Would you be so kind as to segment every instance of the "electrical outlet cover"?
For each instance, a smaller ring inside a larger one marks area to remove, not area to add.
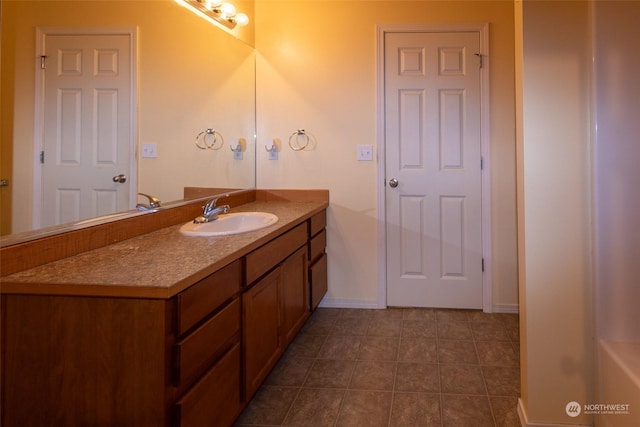
[[[142,143],[141,157],[146,158],[156,158],[157,156],[157,144],[153,142]]]
[[[373,146],[371,145],[358,145],[357,148],[357,160],[360,161],[372,161],[373,159]]]

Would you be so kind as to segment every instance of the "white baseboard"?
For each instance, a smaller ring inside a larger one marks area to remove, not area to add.
[[[523,427],[592,427],[591,425],[573,424],[542,423],[528,422],[527,415],[525,410],[521,399],[519,397],[518,402],[517,411],[521,425]]]
[[[497,305],[493,305],[493,313],[510,313],[515,314],[519,313],[519,305],[517,304],[495,304]]]
[[[379,308],[376,301],[349,300],[350,299],[336,299],[324,297],[320,302],[319,307],[324,308],[347,308],[370,309],[377,309]]]
[[[320,302],[319,307],[324,308],[349,308],[372,309],[376,309],[380,308],[377,303],[377,301],[369,301],[345,299],[337,299],[324,297]],[[519,306],[516,304],[501,304],[493,306],[493,313],[510,313],[517,314],[519,311]]]

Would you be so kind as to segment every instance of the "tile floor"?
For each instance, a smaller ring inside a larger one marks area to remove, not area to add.
[[[409,426],[453,426],[457,427],[504,426],[520,426],[516,409],[520,386],[518,326],[518,316],[510,314],[488,314],[471,310],[413,309],[367,310],[326,308],[315,311],[237,421],[235,426]]]

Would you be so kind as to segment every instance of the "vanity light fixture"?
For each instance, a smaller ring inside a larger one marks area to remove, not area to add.
[[[228,2],[224,2],[213,0],[174,0],[179,4],[186,7],[195,13],[211,22],[221,24],[230,29],[232,29],[238,26],[244,26],[248,24],[249,20],[248,16],[243,13],[238,13],[234,5]]]

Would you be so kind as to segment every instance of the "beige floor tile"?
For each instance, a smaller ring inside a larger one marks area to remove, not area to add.
[[[373,427],[378,426],[383,427],[388,425],[392,396],[391,392],[348,390],[345,395],[342,406],[340,410],[336,426],[350,427],[361,426]]]
[[[400,346],[398,356],[398,361],[409,362],[434,363],[438,363],[436,340],[429,338],[413,337],[409,338],[403,337],[400,341]]]
[[[305,387],[320,388],[347,388],[353,374],[355,366],[355,360],[350,360],[316,359],[304,384]]]
[[[314,335],[301,332],[298,335],[289,346],[286,351],[287,354],[293,357],[301,357],[312,358],[317,356],[327,338],[325,335]]]
[[[398,337],[401,335],[402,327],[402,317],[376,318],[374,317],[369,324],[367,331],[367,335],[372,336],[387,336]]]
[[[360,351],[358,355],[358,359],[365,360],[375,360],[396,361],[398,356],[398,351],[400,339],[399,337],[366,336],[362,338],[362,343],[360,347]]]
[[[447,339],[468,340],[472,339],[470,323],[466,321],[452,320],[437,320],[437,333],[439,339]]]
[[[425,308],[405,308],[403,311],[403,320],[415,320],[436,321],[436,313],[435,309]]]
[[[483,374],[487,388],[488,394],[492,396],[504,396],[519,397],[520,393],[520,367],[482,366]]]
[[[487,396],[461,395],[456,395],[442,394],[442,414],[444,427],[490,427],[494,426],[494,422],[488,398]]]
[[[435,393],[404,393],[396,392],[393,399],[389,426],[395,427],[416,427],[420,426],[431,427],[439,427],[442,425],[441,414],[440,395]]]
[[[336,336],[332,335],[327,337],[317,355],[318,358],[331,359],[336,359],[355,360],[358,355],[362,338],[357,336]]]
[[[337,319],[336,319],[331,332],[332,335],[359,335],[363,336],[366,335],[370,320],[367,318],[355,317],[342,317]]]
[[[436,323],[434,320],[424,319],[408,319],[403,319],[401,335],[403,337],[412,337],[433,338],[437,338]]]
[[[374,390],[383,391],[389,391],[393,390],[396,371],[396,362],[381,361],[375,360],[361,360],[356,363],[355,369],[349,385],[350,389]]]
[[[280,425],[284,420],[300,389],[298,388],[281,387],[264,385],[256,393],[248,406],[238,419],[238,424],[247,424]]]
[[[291,356],[291,353],[287,353],[281,358],[265,381],[265,384],[281,386],[302,386],[314,361],[312,358],[301,358]]]
[[[441,364],[439,366],[440,371],[441,387],[442,393],[461,394],[486,394],[486,390],[481,369],[479,365],[469,365],[457,364],[453,365]]]
[[[467,322],[468,318],[467,314],[468,310],[448,309],[436,309],[436,320],[441,321],[462,321]]]
[[[516,409],[520,386],[518,314],[488,314],[478,310],[427,309],[415,308],[379,310],[369,309],[335,309],[319,308],[312,315],[237,421],[236,426],[370,426],[488,426],[517,427],[519,423]]]
[[[517,398],[513,397],[495,397],[493,396],[489,398],[496,426],[499,427],[520,427],[521,425],[517,411]]]
[[[300,391],[282,425],[291,426],[317,426],[322,427],[327,426],[334,426],[345,391],[338,389],[326,389],[304,388]]]
[[[395,387],[395,391],[412,392],[440,392],[440,387],[439,368],[437,364],[409,363],[399,362],[397,369]]]
[[[437,343],[438,349],[438,363],[450,363],[478,364],[478,359],[474,342],[470,340],[447,340],[439,339]]]
[[[502,323],[497,322],[495,323],[471,323],[471,327],[473,332],[473,336],[476,341],[482,340],[495,341],[510,341],[506,328]]]
[[[479,360],[481,365],[506,366],[515,366],[519,365],[519,357],[510,341],[476,341],[476,346]]]

